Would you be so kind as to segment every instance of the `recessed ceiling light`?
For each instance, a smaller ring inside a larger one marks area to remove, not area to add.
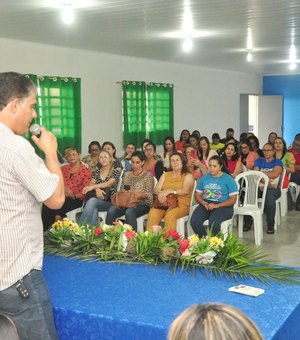
[[[75,20],[75,16],[73,8],[70,7],[72,6],[68,6],[66,5],[63,9],[61,14],[63,22],[68,25],[69,25],[73,24]]]
[[[247,62],[252,62],[252,53],[249,51],[247,54]]]
[[[192,42],[191,38],[186,38],[183,43],[182,46],[183,51],[185,52],[189,52],[191,51],[193,46],[193,42]]]
[[[293,63],[289,64],[289,69],[291,70],[295,70],[297,68],[297,64],[296,63]]]

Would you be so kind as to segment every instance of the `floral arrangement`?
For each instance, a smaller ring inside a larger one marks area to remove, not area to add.
[[[50,229],[45,232],[45,251],[49,253],[66,256],[72,256],[84,259],[121,262],[125,263],[136,262],[157,265],[164,262],[173,270],[187,270],[195,274],[195,270],[199,269],[203,272],[210,271],[217,277],[221,275],[229,276],[236,280],[250,276],[267,284],[271,282],[300,284],[300,272],[292,268],[268,265],[263,259],[265,257],[260,247],[252,246],[244,244],[231,234],[225,239],[222,232],[215,236],[209,235],[200,239],[196,234],[184,239],[176,230],[165,230],[157,225],[152,227],[151,231],[140,233],[135,232],[130,225],[118,221],[112,225],[100,225],[96,226],[80,225],[70,220],[65,219],[54,223]]]

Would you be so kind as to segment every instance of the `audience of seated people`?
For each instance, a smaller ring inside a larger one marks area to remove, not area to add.
[[[147,223],[147,228],[151,230],[152,226],[160,224],[162,219],[164,219],[164,225],[166,229],[176,229],[177,219],[189,214],[191,197],[195,181],[193,177],[189,172],[187,166],[187,161],[182,153],[177,152],[172,154],[170,159],[171,163],[171,170],[163,174],[155,187],[154,192],[158,197],[158,200],[162,203],[166,201],[169,194],[174,194],[178,196],[178,206],[172,209],[161,209],[152,207],[150,210]]]
[[[157,159],[156,154],[156,146],[153,142],[149,142],[149,143],[145,145],[144,152],[144,153],[146,160],[143,166],[143,169],[147,171],[158,180],[161,176],[164,170],[163,162],[161,159]]]
[[[213,133],[212,136],[212,143],[210,145],[210,149],[213,150],[217,151],[217,152],[222,149],[224,148],[225,144],[224,144],[220,142],[220,137],[219,133]]]
[[[122,166],[120,161],[117,158],[116,153],[116,149],[113,143],[108,141],[107,141],[103,143],[102,148],[105,151],[109,152],[113,159],[113,164],[112,162],[113,168],[118,168],[116,169],[122,170]]]
[[[276,132],[270,132],[268,136],[268,143],[275,145],[274,144],[275,140],[278,136]]]
[[[106,220],[106,224],[111,224],[117,219],[123,215],[125,215],[125,219],[126,223],[131,225],[137,231],[137,218],[143,215],[147,214],[153,201],[154,177],[147,171],[143,170],[143,166],[145,162],[144,154],[140,151],[137,151],[132,154],[131,163],[132,161],[132,171],[128,171],[124,173],[121,184],[120,191],[129,190],[134,192],[138,194],[140,201],[136,206],[127,208],[120,208],[116,206],[110,206],[107,212]]]
[[[211,157],[218,154],[215,150],[211,150],[210,148],[210,144],[208,139],[206,136],[202,136],[199,140],[199,157],[200,161],[205,161],[207,168],[208,166],[208,162]]]
[[[88,149],[88,151],[89,155],[87,155],[82,158],[82,162],[86,164],[88,166],[92,173],[93,173],[99,161],[99,155],[101,150],[101,146],[99,142],[97,141],[93,141],[89,144]]]
[[[118,161],[121,165],[124,171],[130,171],[132,170],[131,161],[132,154],[136,151],[136,147],[134,143],[128,143],[126,146],[124,155],[118,159]]]
[[[65,201],[63,205],[60,209],[54,210],[49,208],[45,205],[42,206],[42,217],[44,229],[49,228],[56,220],[60,220],[65,217],[66,217],[66,213],[77,208],[81,207],[84,199],[83,188],[89,184],[91,180],[91,173],[90,169],[80,161],[80,156],[79,151],[75,148],[72,147],[67,149],[65,153],[68,164],[61,166],[65,187]]]
[[[164,171],[168,171],[170,168],[170,158],[171,154],[177,151],[176,149],[175,142],[174,138],[172,136],[168,136],[164,139],[163,146],[164,150],[163,152],[162,159],[163,163]]]
[[[207,234],[206,228],[202,225],[207,219],[209,222],[209,227],[211,230],[213,235],[216,235],[220,230],[221,223],[226,220],[231,219],[233,215],[233,207],[237,199],[238,189],[237,185],[234,179],[229,175],[221,157],[219,156],[212,156],[209,160],[209,172],[200,179],[196,188],[196,192],[195,197],[198,204],[191,217],[191,226],[195,233],[201,237]]]
[[[86,198],[83,211],[79,222],[80,224],[87,223],[91,225],[96,225],[98,221],[98,211],[107,211],[111,206],[111,196],[117,191],[117,187],[120,177],[120,173],[119,169],[113,167],[113,159],[110,153],[104,150],[101,150],[99,158],[99,162],[94,173],[91,181],[88,185],[83,188],[82,193],[85,194]]]
[[[241,162],[238,149],[237,144],[233,143],[228,143],[225,148],[224,153],[222,156],[223,161],[228,173],[233,177],[235,178],[236,176],[242,172],[242,162]]]
[[[103,150],[93,173],[92,181],[84,185],[77,193],[70,186],[66,185],[66,202],[63,210],[46,212],[43,206],[43,219],[45,227],[49,227],[57,218],[64,217],[66,212],[82,205],[84,194],[86,199],[80,223],[88,223],[94,226],[98,221],[98,211],[108,211],[106,223],[110,224],[125,214],[125,221],[137,229],[136,218],[149,212],[147,224],[148,229],[164,220],[164,226],[168,229],[175,229],[178,218],[188,215],[194,178],[199,180],[195,197],[199,204],[191,217],[191,222],[194,232],[204,236],[206,232],[202,225],[207,218],[214,234],[219,231],[222,221],[231,218],[233,207],[237,194],[234,179],[240,172],[254,169],[265,172],[270,179],[270,185],[267,191],[265,210],[268,228],[267,233],[274,234],[276,199],[280,197],[279,180],[284,166],[286,173],[283,187],[287,188],[290,175],[292,180],[300,185],[300,134],[296,135],[291,147],[287,152],[285,140],[272,131],[269,135],[270,142],[264,145],[263,151],[259,149],[259,139],[252,133],[243,133],[237,145],[233,136],[233,129],[228,128],[225,143],[221,159],[215,150],[210,149],[221,145],[218,133],[213,134],[214,140],[211,145],[205,136],[199,138],[197,132],[190,135],[188,130],[183,130],[180,139],[180,148],[183,152],[177,151],[173,136],[167,136],[164,140],[164,151],[162,156],[156,155],[156,145],[149,139],[144,140],[142,146],[143,152],[135,152],[135,144],[129,143],[126,147],[124,156],[117,159],[115,146],[110,142],[103,143]],[[115,193],[120,174],[122,169],[129,171],[122,181],[121,190],[130,185],[130,190],[141,192],[141,202],[135,208],[120,209],[112,205],[107,196],[106,188],[110,188],[111,194]],[[89,171],[80,161],[78,152],[73,147],[67,150],[68,164],[63,170],[66,182],[71,183],[79,172]],[[175,193],[178,197],[178,207],[165,210],[151,207],[154,192],[161,201],[165,201],[168,194]],[[211,184],[216,178],[226,178],[220,187],[226,191],[220,195],[214,195],[213,190],[201,189]],[[251,218],[245,217],[244,231],[248,231],[251,227]],[[89,146],[90,153],[96,153],[96,149],[92,150],[96,142],[91,142]],[[153,189],[153,176],[159,180],[157,185]],[[300,211],[300,200],[298,196],[296,209]],[[132,164],[132,155],[134,155],[134,168]],[[231,174],[230,181],[227,173]],[[231,187],[225,187],[229,183]]]
[[[286,170],[286,174],[284,179],[283,188],[288,188],[289,183],[290,179],[289,180],[290,175],[294,173],[295,171],[295,163],[296,163],[294,155],[291,152],[287,151],[287,148],[285,140],[281,137],[276,137],[273,144],[274,144],[275,154],[275,158],[279,159],[282,161],[284,169]]]
[[[252,170],[254,167],[254,163],[257,158],[259,158],[259,156],[257,153],[252,150],[250,143],[248,139],[245,139],[240,142],[240,159],[242,163],[242,171]]]
[[[295,172],[291,174],[290,181],[295,183],[298,185],[300,185],[300,133],[298,133],[294,138],[293,142],[291,146],[288,150],[288,151],[292,153],[295,159]],[[300,192],[298,196],[296,199],[296,210],[300,211]]]
[[[281,176],[283,165],[282,161],[274,157],[274,153],[275,153],[273,144],[267,142],[263,147],[264,157],[261,157],[256,160],[254,166],[254,170],[258,170],[264,172],[269,178],[269,183],[266,196],[265,203],[265,211],[267,223],[267,234],[274,234],[275,217],[276,209],[276,200],[280,197],[281,193],[279,186],[279,181]]]
[[[177,151],[181,151],[179,152],[184,153],[184,145],[189,143],[189,140],[190,134],[189,130],[185,129],[181,131],[180,138],[175,144]]]

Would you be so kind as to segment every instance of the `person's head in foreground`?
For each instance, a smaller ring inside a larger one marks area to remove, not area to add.
[[[168,336],[168,340],[248,340],[259,340],[263,339],[257,327],[252,320],[239,310],[231,306],[222,304],[212,303],[205,304],[193,305],[181,313],[173,322],[170,328]]]

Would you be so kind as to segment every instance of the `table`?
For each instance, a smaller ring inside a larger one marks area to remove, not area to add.
[[[300,332],[300,286],[286,286],[275,284],[267,286],[256,280],[248,279],[239,281],[239,284],[246,284],[265,289],[265,293],[256,298],[228,292],[228,288],[238,283],[228,278],[216,278],[210,274],[206,276],[198,272],[194,277],[189,273],[178,271],[174,274],[165,266],[155,268],[149,265],[90,262],[55,256],[45,256],[43,272],[51,293],[58,333],[61,340],[111,339],[133,340],[137,339],[150,340],[166,339],[168,329],[175,317],[192,304],[208,302],[219,302],[232,305],[240,309],[254,320],[261,331],[265,339],[298,339]]]

